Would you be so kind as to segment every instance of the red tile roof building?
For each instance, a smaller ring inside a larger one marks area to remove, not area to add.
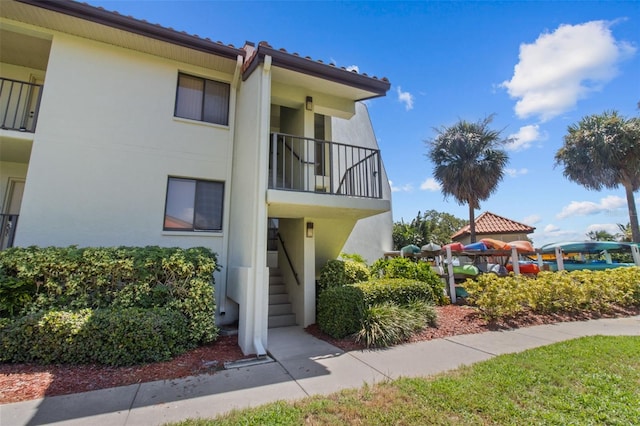
[[[533,232],[536,228],[489,212],[484,212],[475,219],[476,242],[482,238],[492,238],[501,240],[506,242],[510,241],[527,240],[529,234]],[[466,225],[454,234],[452,235],[451,239],[456,242],[460,242],[466,244],[470,242],[470,226]]]

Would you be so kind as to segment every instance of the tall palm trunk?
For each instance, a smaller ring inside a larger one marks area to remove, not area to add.
[[[632,241],[640,244],[640,228],[638,218],[638,214],[635,202],[632,185],[628,184],[624,184],[626,195],[630,219],[630,224],[632,235]]]
[[[472,204],[473,203],[469,203],[469,216],[470,220],[469,224],[470,226],[470,243],[474,243],[476,242],[475,221],[475,209]]]

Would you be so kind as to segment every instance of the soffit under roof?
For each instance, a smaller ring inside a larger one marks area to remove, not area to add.
[[[312,76],[299,72],[275,66],[272,69],[272,81],[282,83],[289,86],[295,86],[303,88],[309,93],[314,92],[325,93],[329,95],[349,99],[358,100],[367,99],[376,96],[381,96],[369,91],[342,84],[323,78]]]
[[[42,7],[11,1],[1,0],[0,15],[5,18],[28,24],[85,38],[177,61],[232,74],[236,65],[236,59],[198,50],[170,42],[160,40],[84,19],[46,9]],[[172,32],[172,30],[140,21],[136,22],[143,26],[148,24],[151,29],[155,28],[164,33]],[[202,45],[210,44],[214,49],[217,43],[189,36],[195,41],[200,40]],[[108,13],[119,19],[129,19],[110,12]],[[90,6],[77,4],[73,7],[88,7]],[[176,38],[180,37],[181,33],[175,32]],[[233,53],[233,49],[226,48],[229,52]],[[95,7],[91,9],[101,11]],[[240,55],[240,50],[236,49]]]
[[[0,28],[0,40],[2,40],[2,49],[0,49],[0,62],[10,64],[41,70],[46,70],[51,46],[51,40],[9,30],[5,27]]]

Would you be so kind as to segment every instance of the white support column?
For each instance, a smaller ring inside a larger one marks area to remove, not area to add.
[[[543,270],[544,264],[543,258],[541,253],[537,253],[537,261],[540,272],[541,271]]]
[[[315,272],[316,267],[315,254],[315,234],[314,223],[306,219],[304,229],[305,235],[303,236],[304,240],[304,258],[303,281],[303,327],[306,327],[316,322],[316,299]],[[308,226],[311,226],[310,231]]]
[[[453,269],[451,247],[446,247],[447,264],[449,281],[450,294],[451,302],[456,304],[457,299],[455,289],[455,281]]]
[[[634,261],[635,265],[640,266],[640,246],[634,245],[631,246],[631,251]]]
[[[563,251],[560,247],[556,247],[555,249],[555,253],[557,266],[557,270],[560,271],[564,270]]]
[[[512,247],[512,256],[511,254],[512,259],[513,271],[516,276],[520,275],[519,258],[518,252],[516,247]]]

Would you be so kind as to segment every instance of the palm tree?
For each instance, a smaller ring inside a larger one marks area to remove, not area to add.
[[[504,168],[508,161],[508,155],[501,147],[510,140],[501,138],[501,132],[487,128],[493,119],[492,115],[482,120],[472,123],[462,120],[450,127],[442,127],[435,130],[438,134],[435,138],[427,141],[429,149],[428,156],[435,165],[433,173],[434,179],[440,183],[444,197],[452,196],[461,205],[467,204],[469,208],[470,239],[472,243],[476,241],[475,228],[475,210],[480,207],[480,201],[484,201],[497,189],[497,185],[502,179],[504,175]]]
[[[622,185],[625,189],[629,213],[633,242],[640,242],[640,233],[637,210],[634,197],[634,191],[640,190],[640,118],[626,119],[614,111],[583,117],[579,122],[568,127],[568,134],[564,136],[564,144],[555,155],[556,166],[560,164],[564,166],[563,176],[591,190],[612,189]]]
[[[632,242],[632,232],[630,223],[629,223],[625,225],[618,223],[617,225],[620,231],[618,240],[622,242]]]

